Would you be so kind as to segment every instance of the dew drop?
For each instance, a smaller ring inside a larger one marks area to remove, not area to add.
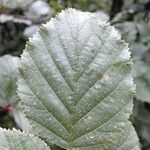
[[[74,97],[70,96],[68,98],[69,100],[73,100],[71,99]]]
[[[56,61],[58,62],[59,60],[57,57]]]
[[[52,119],[51,118],[48,119],[51,123]]]
[[[94,136],[92,135],[88,137],[92,140],[93,138],[94,140]]]
[[[121,125],[119,126],[124,127],[125,125],[125,123],[123,122],[119,124]]]
[[[112,103],[114,103],[114,100],[112,99],[109,101]]]
[[[61,81],[61,79],[59,78],[56,80]]]
[[[89,120],[93,119],[92,118],[92,116],[88,115],[87,118]]]
[[[101,85],[100,84],[96,84],[95,86],[95,90],[96,88],[97,90],[101,88]]]

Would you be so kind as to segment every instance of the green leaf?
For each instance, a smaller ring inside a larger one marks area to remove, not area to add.
[[[0,128],[0,142],[1,140],[0,149],[3,150],[1,149],[6,150],[32,150],[30,149],[35,150],[49,150],[48,146],[42,141],[37,137],[34,136],[30,134],[28,134],[24,132],[22,132],[18,130],[13,129],[12,131],[8,130],[7,130]]]
[[[30,131],[29,129],[30,127],[29,122],[22,112],[17,107],[18,100],[17,95],[17,84],[16,84],[18,76],[17,68],[19,65],[20,60],[19,57],[15,57],[10,55],[6,55],[2,57],[0,57],[0,107],[9,107],[9,104],[11,108],[12,106],[12,110],[8,113],[14,118],[15,122],[19,128],[24,130],[26,131]]]
[[[17,109],[16,108],[14,112],[13,110],[13,115],[15,122],[19,128],[23,130],[28,132],[32,132],[31,125],[30,127],[29,120],[24,116],[26,115],[22,113],[21,110]]]
[[[140,77],[136,77],[138,78],[135,78],[136,87],[137,93],[136,95],[137,99],[141,100],[142,101],[150,103],[150,87],[148,81],[146,82],[147,81],[143,79],[145,78]]]
[[[137,35],[136,24],[132,22],[130,22],[128,21],[129,22],[125,21],[127,22],[122,23],[118,24],[120,23],[116,24],[115,25],[115,26],[118,30],[119,28],[119,32],[120,30],[122,34],[124,38],[125,40],[126,38],[126,41],[130,43],[135,42],[135,41],[137,37],[136,38]]]
[[[49,22],[41,27],[32,38],[28,42],[21,58],[21,66],[19,67],[20,75],[18,86],[18,94],[22,100],[21,102],[25,112],[31,123],[35,134],[45,139],[47,142],[61,146],[63,148],[70,150],[94,150],[107,149],[116,150],[116,147],[122,147],[119,149],[138,149],[137,143],[138,143],[136,134],[128,120],[129,116],[132,111],[132,102],[134,90],[133,80],[131,75],[132,63],[128,49],[128,45],[121,40],[118,32],[113,27],[106,23],[101,21],[95,14],[81,12],[73,9],[69,9],[64,11]],[[123,148],[122,143],[126,143]]]
[[[2,106],[12,104],[16,102],[17,101],[16,98],[17,94],[16,91],[17,87],[16,83],[17,79],[17,68],[19,64],[19,59],[18,57],[14,57],[10,55],[6,55],[0,58],[0,106]]]
[[[139,150],[139,145],[136,132],[135,131],[135,130],[131,124],[132,123],[128,123],[127,125],[126,123],[126,127],[125,130],[122,132],[124,132],[121,136],[119,140],[118,138],[118,143],[113,145],[106,149],[122,150],[126,149],[128,150],[132,150],[130,149],[135,150]]]
[[[20,8],[24,8],[31,4],[34,0],[24,0],[26,1],[22,0],[0,0],[0,5],[4,7],[13,9]]]

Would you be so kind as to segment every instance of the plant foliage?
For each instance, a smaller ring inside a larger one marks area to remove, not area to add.
[[[16,89],[17,91],[17,84],[16,84],[18,76],[17,70],[20,60],[18,57],[14,57],[10,55],[6,55],[0,58],[0,117],[2,120],[2,122],[0,120],[0,126],[2,127],[9,128],[13,128],[14,125],[11,123],[10,119],[14,120],[14,123],[21,129],[23,129],[29,131],[30,128],[29,123],[22,112],[20,110],[17,106],[18,102],[17,94]],[[7,121],[5,120],[9,120],[10,122],[9,124],[4,123],[2,123]]]
[[[58,145],[63,148],[70,150],[75,149],[85,150],[114,149],[139,149],[137,136],[131,124],[128,120],[132,110],[132,102],[134,91],[133,79],[131,74],[132,68],[132,63],[128,49],[128,45],[121,39],[119,33],[111,26],[109,24],[102,21],[95,15],[91,13],[84,13],[73,9],[65,10],[49,22],[41,27],[32,38],[28,42],[21,58],[21,66],[19,67],[20,75],[18,85],[18,93],[22,101],[21,102],[25,112],[33,127],[34,133],[49,142]]]
[[[37,137],[33,136],[35,135],[28,134],[24,132],[20,132],[19,130],[13,129],[12,131],[3,129],[0,128],[0,142],[1,140],[0,149],[3,150],[31,150],[32,147],[32,150],[50,150],[46,144]]]
[[[4,7],[14,9],[21,8],[25,8],[26,7],[34,1],[35,0],[24,0],[26,1],[18,0],[0,0],[0,5]]]
[[[18,57],[14,57],[9,55],[5,55],[5,56],[0,58],[0,106],[3,106],[8,105],[14,103],[15,103],[17,94],[16,91],[17,87],[16,83],[17,79],[17,68],[19,63],[19,59]]]

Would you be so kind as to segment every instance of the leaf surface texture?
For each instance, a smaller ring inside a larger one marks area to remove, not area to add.
[[[134,90],[133,80],[131,75],[132,63],[128,49],[128,45],[121,39],[119,33],[111,26],[107,23],[103,22],[94,14],[81,12],[73,9],[69,9],[64,11],[39,29],[35,35],[31,38],[27,44],[21,59],[20,74],[18,93],[22,101],[22,105],[27,116],[30,120],[35,133],[36,134],[50,142],[69,150],[95,150],[112,149],[116,150],[119,146],[122,142],[126,145],[126,149],[138,149],[137,147],[138,140],[134,130],[128,119],[132,111],[132,102]],[[126,130],[130,130],[135,135],[132,139],[130,133],[126,135]],[[119,149],[123,149],[121,144]]]

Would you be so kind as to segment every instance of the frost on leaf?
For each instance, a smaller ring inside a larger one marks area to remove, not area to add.
[[[50,150],[46,144],[40,139],[39,138],[27,133],[19,131],[19,130],[14,129],[11,131],[12,130],[8,130],[0,128],[0,142],[1,140],[0,149],[3,150],[32,150],[30,149],[35,150]]]
[[[14,57],[10,55],[6,55],[0,58],[0,106],[5,106],[10,105],[16,103],[17,99],[17,92],[16,94],[17,86],[16,84],[17,80],[17,68],[19,64],[19,59],[18,57]]]
[[[111,26],[107,23],[101,21],[98,16],[90,13],[81,12],[73,9],[69,9],[62,12],[57,16],[41,27],[32,38],[28,42],[21,58],[20,76],[18,86],[18,94],[22,100],[21,102],[25,112],[31,123],[35,134],[45,139],[48,143],[53,143],[69,150],[100,150],[108,149],[115,150],[119,147],[122,149],[138,149],[138,139],[134,129],[128,119],[132,111],[133,87],[134,87],[131,73],[132,67],[128,46],[120,37],[119,33]]]

